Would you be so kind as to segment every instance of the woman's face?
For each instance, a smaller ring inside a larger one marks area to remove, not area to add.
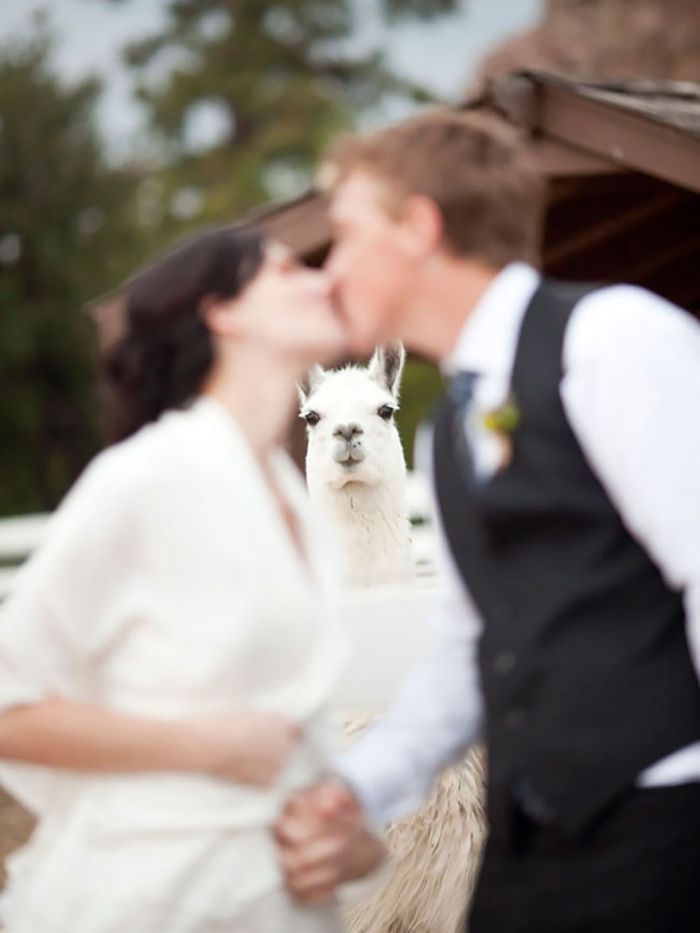
[[[303,371],[316,362],[323,364],[332,362],[342,355],[345,344],[344,329],[330,302],[328,282],[324,273],[299,265],[290,252],[280,244],[272,242],[266,246],[264,260],[257,274],[233,304],[238,325],[248,337],[256,340]]]

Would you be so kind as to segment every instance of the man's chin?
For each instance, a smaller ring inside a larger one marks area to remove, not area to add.
[[[363,358],[371,355],[374,351],[377,345],[385,342],[379,334],[374,333],[370,334],[364,333],[350,333],[347,338],[348,347],[351,355],[358,358]]]
[[[368,313],[369,309],[367,305],[354,300],[341,301],[336,304],[336,312],[343,326],[347,348],[350,355],[359,358],[365,357],[372,354],[377,345],[390,342],[393,338],[386,334],[383,324],[386,319],[385,309],[379,304],[376,308],[376,312],[373,316]],[[353,313],[355,306],[360,310],[357,316]]]

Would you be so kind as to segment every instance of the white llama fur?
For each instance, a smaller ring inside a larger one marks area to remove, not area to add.
[[[404,362],[404,351],[401,343],[391,347],[378,349],[367,367],[351,366],[335,371],[326,371],[318,367],[310,374],[308,391],[300,390],[302,416],[309,423],[319,417],[317,424],[309,424],[306,469],[310,497],[335,528],[342,550],[348,583],[362,586],[407,580],[413,575],[406,489],[406,469],[403,450],[392,412],[398,408],[398,390]]]
[[[310,377],[308,390],[300,390],[301,416],[314,423],[308,427],[307,478],[311,499],[334,527],[344,549],[347,575],[351,584],[363,586],[406,580],[411,576],[410,529],[406,496],[406,468],[400,439],[392,419],[385,421],[378,413],[383,404],[398,407],[399,386],[404,363],[404,349],[400,344],[376,350],[368,367],[351,367],[331,372],[316,368]],[[475,880],[485,829],[483,806],[484,763],[480,748],[474,750],[440,777],[428,802],[415,814],[388,827],[385,838],[393,863],[381,886],[346,910],[347,929],[353,933],[462,933]],[[342,723],[346,737],[359,736],[373,718],[355,716]],[[344,430],[355,424],[362,432]]]

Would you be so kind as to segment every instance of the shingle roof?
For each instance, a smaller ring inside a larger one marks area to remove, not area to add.
[[[639,79],[626,81],[586,81],[564,78],[537,71],[522,72],[534,80],[547,81],[571,88],[581,97],[600,101],[618,109],[631,111],[656,122],[671,126],[700,137],[700,84],[691,82],[653,81]]]
[[[700,85],[688,82],[610,81],[581,80],[539,71],[527,70],[492,79],[478,99],[466,102],[463,106],[485,106],[494,109],[525,129],[535,138],[539,136],[556,140],[576,149],[607,160],[613,165],[625,167],[700,193]]]

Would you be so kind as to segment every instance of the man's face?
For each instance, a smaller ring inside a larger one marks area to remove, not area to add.
[[[415,263],[406,247],[406,241],[400,220],[391,216],[386,205],[387,196],[380,183],[369,175],[358,171],[349,175],[339,186],[333,198],[329,212],[334,242],[326,266],[337,309],[346,327],[350,349],[359,354],[369,353],[375,345],[401,338],[401,313],[411,292],[411,284]]]

